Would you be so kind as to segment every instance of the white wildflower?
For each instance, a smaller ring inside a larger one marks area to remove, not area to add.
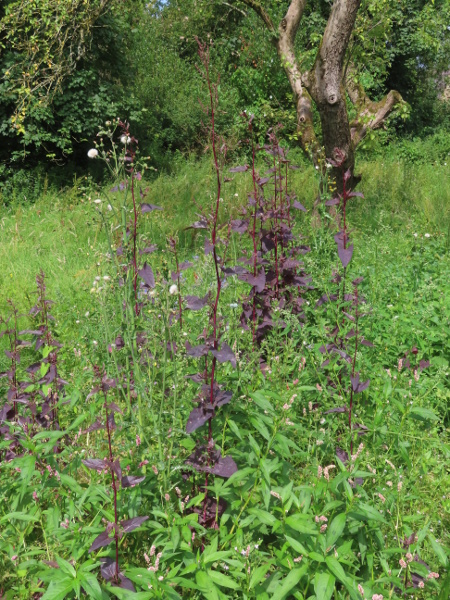
[[[94,199],[94,203],[98,205],[102,203],[102,200],[98,198],[95,200]]]
[[[178,288],[176,284],[172,284],[169,289],[169,293],[172,295],[174,295],[178,293]]]
[[[88,153],[87,152],[89,158],[96,158],[98,155],[98,150],[95,148],[93,148],[89,150]]]

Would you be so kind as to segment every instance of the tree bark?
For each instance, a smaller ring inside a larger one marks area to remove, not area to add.
[[[346,155],[342,166],[333,169],[338,191],[342,191],[343,173],[349,169],[353,174],[354,166],[354,147],[351,137],[350,126],[347,109],[343,73],[344,59],[361,0],[336,0],[330,14],[313,68],[308,77],[308,88],[320,115],[325,153],[327,157],[333,158],[335,149],[339,148]],[[351,187],[357,182],[349,181]]]
[[[316,164],[320,150],[320,145],[316,137],[313,124],[312,101],[310,96],[302,82],[302,74],[295,56],[294,46],[297,33],[307,0],[292,0],[284,18],[281,21],[278,27],[278,37],[276,41],[277,52],[289,81],[294,95],[294,99],[296,107],[297,121],[297,131],[300,137],[300,142],[304,150],[311,153]]]

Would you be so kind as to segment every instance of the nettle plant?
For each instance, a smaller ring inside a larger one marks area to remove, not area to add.
[[[356,367],[358,349],[362,346],[374,347],[372,343],[364,338],[360,329],[360,319],[366,314],[361,311],[361,306],[365,301],[357,288],[363,280],[362,276],[351,281],[351,291],[348,290],[347,269],[353,255],[354,246],[351,240],[347,217],[347,205],[350,199],[364,196],[359,192],[347,191],[347,184],[351,179],[351,171],[346,171],[343,176],[342,193],[325,203],[326,206],[338,208],[336,216],[340,229],[334,236],[342,269],[334,272],[332,282],[336,287],[336,292],[323,294],[316,304],[316,308],[328,302],[333,302],[336,308],[334,315],[335,324],[327,330],[330,341],[319,348],[320,352],[326,356],[326,360],[322,363],[322,367],[329,367],[327,381],[329,388],[334,390],[340,398],[345,397],[349,399],[346,405],[333,408],[323,414],[344,413],[348,414],[348,427],[350,438],[350,454],[353,455],[353,446],[354,430],[361,436],[368,431],[364,425],[352,423],[352,418],[355,395],[364,391],[369,387],[370,380],[362,381]],[[335,167],[341,167],[345,158],[341,150],[335,148],[335,159],[328,161]],[[345,465],[349,459],[348,453],[338,447],[336,451],[338,456]]]
[[[289,189],[288,169],[294,169],[287,157],[288,151],[280,145],[277,133],[281,126],[271,129],[268,133],[268,143],[261,147],[255,145],[253,137],[253,115],[248,116],[244,113],[251,136],[252,164],[231,168],[230,172],[243,172],[251,170],[252,175],[253,189],[248,195],[248,206],[242,210],[242,218],[231,222],[232,230],[240,235],[247,233],[251,241],[251,256],[246,252],[239,260],[244,266],[237,266],[225,269],[226,275],[237,275],[238,279],[250,284],[252,288],[248,297],[244,300],[240,323],[244,329],[249,329],[249,322],[252,332],[253,346],[260,343],[273,327],[282,323],[275,318],[274,311],[285,308],[300,318],[304,318],[302,289],[310,289],[311,278],[306,275],[303,263],[298,258],[311,249],[304,245],[299,245],[292,231],[293,221],[291,214],[291,207],[303,211],[307,210]],[[256,151],[264,152],[268,168],[262,177],[256,170]],[[273,190],[273,194],[265,193],[269,189]]]
[[[209,327],[204,330],[200,336],[204,343],[193,347],[186,342],[187,356],[202,359],[202,371],[189,377],[195,382],[201,384],[200,392],[194,401],[197,405],[189,414],[186,431],[189,435],[206,424],[207,428],[206,440],[197,439],[195,450],[186,460],[186,464],[198,472],[205,474],[204,485],[201,489],[204,493],[204,499],[201,507],[193,508],[199,515],[199,524],[209,528],[218,528],[218,520],[226,508],[226,502],[222,499],[213,498],[208,494],[209,476],[213,475],[228,478],[237,471],[237,466],[231,456],[223,456],[221,451],[216,445],[213,434],[213,422],[218,408],[231,402],[232,392],[224,390],[217,380],[217,370],[218,364],[229,362],[236,368],[236,357],[229,345],[220,338],[223,325],[219,312],[219,305],[222,286],[222,273],[230,237],[230,230],[228,226],[225,239],[219,237],[219,208],[221,199],[222,179],[220,160],[219,139],[215,125],[215,119],[218,108],[218,83],[211,82],[209,47],[197,40],[199,55],[202,67],[199,71],[205,82],[208,91],[209,105],[204,107],[209,123],[208,127],[213,157],[213,165],[216,178],[216,197],[209,213],[202,211],[199,219],[190,227],[207,231],[204,243],[206,256],[212,255],[216,282],[215,296],[211,298],[209,291],[202,299],[196,296],[186,296],[187,309],[198,310],[208,306],[210,310]],[[221,150],[225,156],[226,148],[222,143]],[[218,254],[221,246],[224,253]]]

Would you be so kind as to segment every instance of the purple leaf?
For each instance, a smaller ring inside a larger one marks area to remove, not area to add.
[[[352,192],[348,194],[347,193],[347,198],[358,197],[364,198],[364,197],[363,193],[359,192]]]
[[[144,263],[144,265],[142,269],[138,271],[139,276],[143,279],[145,283],[148,287],[153,288],[155,287],[155,280],[153,272],[150,266],[146,263]]]
[[[347,170],[346,170],[343,177],[345,183],[346,182],[351,178],[351,170],[349,169]]]
[[[145,476],[123,476],[121,480],[122,489],[123,488],[133,487],[138,484],[145,480]]]
[[[116,573],[116,564],[114,559],[108,558],[101,558],[101,576],[107,581],[108,581],[114,578]]]
[[[108,405],[108,410],[110,410],[113,412],[117,412],[123,415],[123,413],[119,406],[116,403],[112,402]]]
[[[204,380],[204,374],[200,373],[195,373],[197,374],[190,375],[186,375],[186,378],[188,378],[197,383],[202,383]]]
[[[369,347],[374,347],[374,344],[371,342],[363,338],[360,342],[360,344]]]
[[[248,221],[246,220],[236,219],[238,220],[232,220],[231,223],[231,230],[235,232],[241,234],[245,233],[246,230],[247,232],[248,225]]]
[[[331,206],[338,205],[340,203],[340,199],[338,198],[334,198],[325,202],[325,206]]]
[[[101,472],[104,470],[108,469],[108,462],[102,459],[84,459],[86,460],[82,460],[82,462],[87,468]]]
[[[114,537],[110,537],[109,535],[112,531],[112,527],[108,526],[105,531],[96,537],[90,547],[88,551],[92,552],[97,549],[108,545],[114,540]]]
[[[429,367],[430,366],[430,362],[431,361],[422,359],[419,363],[419,369],[422,370],[423,370]]]
[[[217,463],[210,469],[210,472],[215,475],[222,477],[227,478],[231,477],[238,469],[237,465],[230,455],[225,457],[221,457]]]
[[[364,279],[363,277],[359,277],[352,281],[352,285],[356,286],[360,284],[363,280]]]
[[[353,244],[351,244],[346,248],[345,248],[341,245],[338,244],[338,254],[342,264],[343,268],[346,268],[349,263],[351,260],[353,253]]]
[[[359,373],[355,373],[357,374],[353,377],[352,375],[350,378],[352,386],[353,391],[356,392],[357,392],[359,383],[359,377],[360,379]]]
[[[337,458],[339,458],[344,465],[348,462],[349,458],[349,456],[347,452],[346,452],[342,449],[338,447],[336,447],[336,454]]]
[[[262,187],[271,180],[270,179],[269,177],[263,177],[265,178],[260,178],[257,180],[257,184],[261,187]]]
[[[35,335],[41,335],[43,332],[40,330],[21,330],[23,331],[19,331],[17,335],[21,336],[22,335],[26,334]]]
[[[162,207],[161,207],[147,203],[142,203],[141,206],[141,210],[143,214],[146,213],[151,212],[155,210],[162,210]]]
[[[211,241],[208,237],[205,237],[204,244],[204,250],[205,256],[206,256],[212,252],[214,250],[214,246]]]
[[[187,304],[187,308],[193,310],[199,310],[203,308],[207,305],[209,297],[209,296],[208,292],[204,297],[205,298],[200,298],[197,296],[191,296],[189,295],[185,296],[185,299]]]
[[[189,227],[186,229],[207,229],[208,224],[206,220],[207,219],[201,218],[200,220],[195,222]]]
[[[214,406],[217,407],[222,406],[229,403],[232,397],[232,392],[230,391],[219,391],[215,397],[214,398]]]
[[[227,267],[222,269],[224,274],[227,275],[238,275],[249,272],[244,267],[238,266],[234,266],[236,267]]]
[[[364,382],[359,384],[358,387],[357,393],[364,391],[369,387],[370,383],[370,379],[368,379],[368,380]]]
[[[141,517],[136,517],[128,520],[124,520],[120,521],[120,524],[123,529],[124,533],[128,533],[140,527],[144,521],[145,522],[149,517],[147,516],[139,516]]]
[[[193,263],[192,263],[188,261],[185,261],[179,265],[179,271],[182,271],[187,269],[193,266]]]
[[[186,342],[186,346],[187,354],[195,358],[198,358],[207,354],[209,350],[209,347],[203,344],[202,345],[194,346],[194,347],[189,344],[189,342]]]
[[[260,293],[264,291],[266,282],[266,275],[264,269],[261,269],[257,276],[254,276],[250,273],[246,273],[238,274],[238,280],[246,282],[255,287],[257,292]]]
[[[148,254],[152,253],[157,250],[157,245],[155,244],[153,244],[149,246],[139,250],[139,254]]]
[[[222,342],[220,351],[216,350],[211,350],[211,352],[221,364],[222,363],[229,361],[235,369],[236,367],[236,358],[234,353],[228,344]]]
[[[209,411],[207,412],[204,411],[203,407],[195,407],[191,412],[188,418],[186,429],[186,433],[189,434],[196,430],[204,424],[211,418],[213,413]]]
[[[110,463],[110,467],[119,480],[121,480],[122,476],[122,472],[120,464],[120,462],[117,458],[113,463]]]
[[[93,424],[86,429],[83,433],[88,433],[99,430],[104,429],[105,427],[100,417],[93,423]],[[93,467],[88,467],[91,468],[95,468]],[[90,465],[85,465],[88,466]]]
[[[119,577],[121,582],[120,583],[117,587],[128,590],[132,592],[136,592],[135,588],[131,580],[126,577],[121,573],[120,572]]]
[[[229,172],[244,172],[248,170],[249,168],[249,166],[247,165],[242,165],[244,166],[239,166],[229,169]]]
[[[341,407],[336,407],[328,410],[323,413],[324,414],[340,413],[344,413],[347,412],[347,407],[343,406]]]
[[[302,211],[307,212],[307,210],[301,203],[296,200],[295,199],[292,205],[295,208]]]

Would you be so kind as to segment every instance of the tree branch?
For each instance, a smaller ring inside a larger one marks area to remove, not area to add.
[[[237,1],[241,2],[246,5],[250,8],[254,10],[263,21],[268,29],[271,33],[275,34],[276,30],[269,15],[265,9],[261,5],[257,0],[230,0],[233,4]]]
[[[331,105],[338,103],[342,99],[341,94],[342,74],[344,59],[361,0],[336,0],[333,5],[324,33],[322,42],[314,65],[313,74],[314,99],[318,102],[326,102]]]
[[[348,95],[358,112],[357,118],[350,124],[352,143],[355,148],[362,140],[369,130],[373,130],[379,128],[384,122],[386,118],[396,105],[404,102],[402,97],[399,92],[392,90],[382,99],[377,102],[372,101],[367,95],[362,85],[355,80],[351,69],[346,82],[346,87]]]

